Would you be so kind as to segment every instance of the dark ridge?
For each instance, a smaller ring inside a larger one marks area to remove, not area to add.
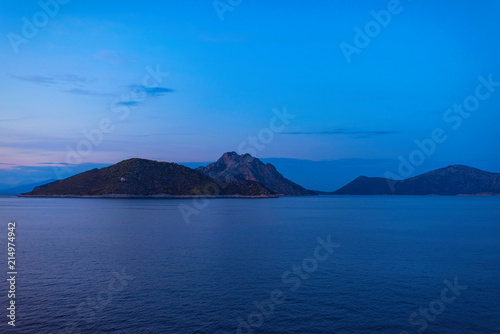
[[[235,152],[227,152],[220,157],[219,160],[205,167],[199,167],[197,170],[209,176],[221,181],[230,182],[240,180],[246,180],[257,181],[261,183],[266,187],[279,195],[292,196],[306,196],[317,195],[315,191],[308,190],[297,184],[287,179],[281,174],[276,169],[273,165],[269,163],[265,164],[258,159],[253,157],[249,154],[240,155]]]
[[[500,173],[493,173],[462,165],[452,165],[435,170],[410,178],[403,180],[393,180],[384,178],[372,177],[359,177],[343,187],[329,194],[344,195],[496,195],[500,194]]]

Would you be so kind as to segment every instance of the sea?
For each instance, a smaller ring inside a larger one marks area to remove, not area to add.
[[[339,196],[283,197],[275,199],[191,199],[180,200],[146,199],[23,198],[0,196],[0,314],[0,333],[266,333],[395,333],[500,333],[500,197],[394,196]]]

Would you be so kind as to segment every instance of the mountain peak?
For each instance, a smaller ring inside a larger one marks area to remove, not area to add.
[[[240,157],[240,156],[237,152],[233,151],[229,151],[231,152],[227,152],[223,154],[221,158],[228,157]]]
[[[484,172],[488,173],[488,172],[472,167],[464,165],[458,164],[454,164],[456,165],[451,165],[447,167],[448,169],[458,171],[467,171],[480,172]]]
[[[199,167],[197,170],[209,176],[222,181],[230,182],[240,180],[245,180],[258,181],[268,188],[279,194],[294,196],[299,195],[315,195],[314,192],[307,190],[287,179],[277,171],[275,167],[271,164],[265,164],[257,158],[252,157],[249,153],[241,155],[235,152],[226,152],[215,162],[205,167]]]
[[[493,174],[476,168],[464,165],[456,164],[455,165],[451,165],[428,172],[411,178],[409,180],[422,178],[424,176],[447,177],[456,177],[454,178],[460,177],[467,178],[471,179],[475,177],[481,177],[485,175]]]
[[[343,187],[334,192],[334,194],[367,195],[457,195],[467,194],[471,195],[480,194],[500,194],[500,173],[493,173],[484,171],[471,167],[463,165],[452,165],[438,169],[410,178],[396,181],[382,178],[373,178],[359,177]]]

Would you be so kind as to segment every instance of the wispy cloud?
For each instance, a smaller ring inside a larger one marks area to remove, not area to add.
[[[119,101],[121,102],[116,103],[116,105],[121,106],[134,107],[140,104],[139,103],[138,101]]]
[[[67,165],[72,166],[75,164],[72,164],[61,162],[58,163],[54,162],[38,162],[37,165]]]
[[[400,133],[399,131],[374,130],[367,130],[369,131],[342,129],[343,128],[339,129],[328,130],[318,131],[305,131],[287,132],[283,132],[280,134],[295,135],[346,135],[350,136],[354,138],[370,138]]]
[[[44,86],[50,86],[59,89],[63,92],[76,95],[93,96],[113,96],[115,95],[105,92],[94,91],[87,88],[96,80],[74,74],[50,75],[20,75],[8,74],[11,78],[22,81],[38,84]]]
[[[9,73],[8,75],[12,78],[19,80],[38,84],[46,86],[51,85],[60,85],[69,84],[73,85],[80,86],[86,85],[95,81],[86,77],[73,74],[53,75],[52,76],[46,75],[17,75]]]
[[[122,100],[116,103],[117,106],[135,107],[139,105],[145,98],[162,96],[166,94],[175,92],[175,90],[169,88],[161,87],[148,87],[141,85],[129,85],[130,91],[127,95],[122,96]]]
[[[44,86],[53,86],[59,88],[63,92],[76,95],[91,96],[117,96],[114,94],[91,90],[87,88],[95,80],[82,76],[73,74],[55,75],[17,75],[8,73],[11,78],[18,80],[38,84]],[[173,89],[162,87],[147,87],[143,85],[130,85],[129,89],[145,97],[155,97],[162,96],[168,93],[174,93]],[[124,100],[118,103],[118,105],[133,107],[140,105],[138,101],[131,98],[130,100]]]
[[[167,88],[161,87],[148,87],[141,85],[132,85],[129,87],[133,90],[135,90],[143,92],[148,96],[152,97],[161,96],[165,95],[167,93],[171,93],[175,92],[175,90]]]
[[[96,96],[114,96],[113,94],[100,92],[91,91],[86,89],[78,88],[74,88],[72,89],[64,91],[71,94],[79,95]]]
[[[176,136],[180,135],[184,136],[188,135],[192,135],[192,133],[182,132],[172,132],[170,133],[166,133],[148,134],[139,134],[134,136],[137,137],[150,137],[167,136]]]

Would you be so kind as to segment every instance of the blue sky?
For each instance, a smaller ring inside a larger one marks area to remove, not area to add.
[[[87,139],[82,132],[98,129],[103,120],[109,120],[108,131],[78,163],[111,164],[130,157],[137,157],[178,162],[215,160],[225,151],[237,151],[242,142],[268,128],[275,115],[272,109],[285,110],[296,116],[259,149],[257,157],[332,160],[348,158],[397,160],[399,156],[408,157],[415,148],[415,140],[429,138],[434,129],[442,128],[449,137],[427,158],[452,163],[473,160],[498,163],[500,87],[454,130],[442,119],[447,109],[474,94],[481,76],[500,82],[500,51],[499,0],[445,2],[425,1],[401,1],[388,24],[372,35],[370,43],[347,61],[339,45],[344,42],[355,46],[355,26],[363,30],[374,18],[371,13],[388,9],[388,1],[359,1],[355,3],[335,1],[244,1],[223,13],[223,21],[211,1],[121,1],[119,5],[107,2],[72,0],[57,7],[44,25],[42,8],[37,1],[2,1],[0,16],[1,38],[0,107],[0,169],[13,170],[20,166],[43,167],[68,163],[68,151]],[[161,81],[147,90],[143,83],[152,70],[162,72]],[[24,19],[41,24],[34,36],[23,37]],[[13,48],[12,34],[26,39]],[[127,116],[117,110],[119,105],[128,107]],[[130,92],[141,92],[141,99],[130,98]]]

